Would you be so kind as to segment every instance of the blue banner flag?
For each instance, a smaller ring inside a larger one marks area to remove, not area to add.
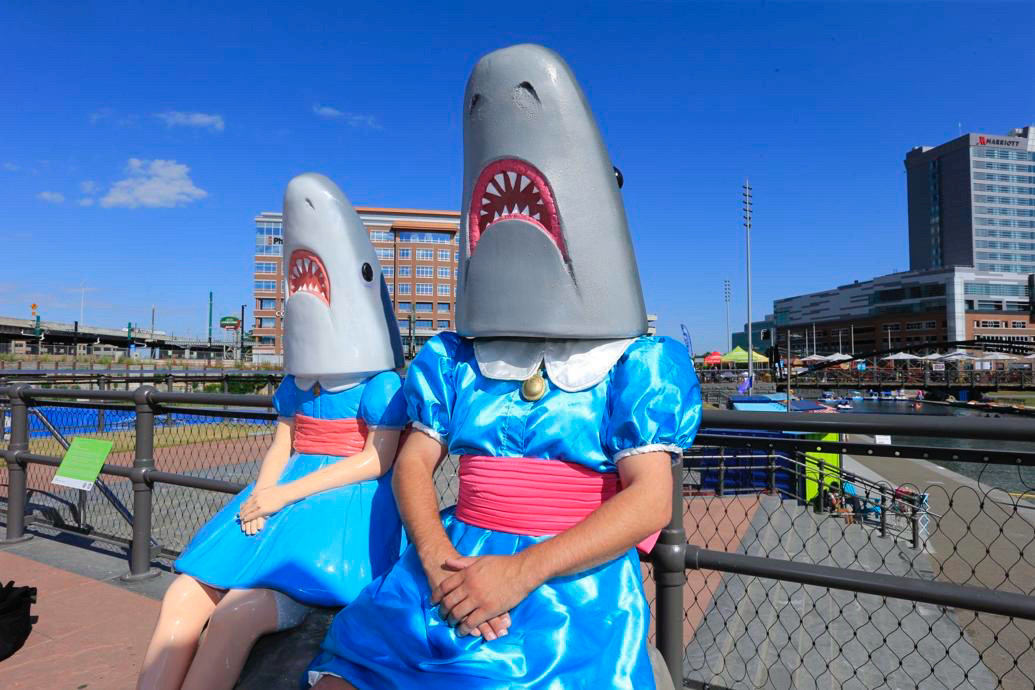
[[[693,353],[690,335],[687,328],[685,324],[681,324],[681,327],[684,341],[691,359],[693,358]]]

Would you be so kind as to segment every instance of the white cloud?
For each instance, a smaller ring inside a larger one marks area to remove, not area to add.
[[[208,193],[197,187],[190,178],[188,166],[173,160],[145,160],[130,158],[127,164],[128,177],[115,183],[104,197],[100,199],[100,205],[107,208],[116,207],[136,208],[141,207],[172,207],[189,203],[207,197]]]
[[[373,129],[381,129],[382,127],[374,115],[345,112],[330,106],[320,105],[314,105],[312,111],[318,116],[325,119],[338,120],[342,121],[352,127],[363,127]]]
[[[80,183],[80,189],[82,193],[87,195],[92,194],[97,191],[97,183],[91,180],[87,180]]]
[[[155,116],[164,121],[167,127],[181,126],[201,128],[209,129],[215,131],[223,131],[225,127],[224,121],[221,115],[192,112],[166,111],[168,112],[158,113]]]
[[[48,191],[38,193],[37,198],[42,201],[49,203],[59,204],[65,201],[64,195],[56,192]]]
[[[78,205],[86,207],[95,205],[95,200],[92,198],[82,198],[78,201]]]
[[[17,164],[10,162],[5,162],[2,167],[6,171],[14,172],[19,170],[21,168]]]

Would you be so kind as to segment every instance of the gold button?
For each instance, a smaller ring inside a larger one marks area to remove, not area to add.
[[[534,402],[539,400],[545,395],[546,389],[546,385],[545,378],[538,372],[523,382],[521,389],[522,398],[527,401]]]

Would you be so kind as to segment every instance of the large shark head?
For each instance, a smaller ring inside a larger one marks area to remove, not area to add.
[[[466,337],[499,336],[596,339],[629,337],[646,333],[646,312],[617,176],[586,99],[567,64],[552,50],[524,43],[485,55],[474,68],[467,85],[463,107],[464,137],[464,185],[461,245],[462,259],[458,282],[457,331]]]
[[[286,372],[301,377],[364,375],[401,366],[403,362],[401,341],[379,262],[366,229],[353,207],[337,186],[324,175],[306,173],[292,179],[285,192],[283,218],[285,272],[287,276],[284,357]]]

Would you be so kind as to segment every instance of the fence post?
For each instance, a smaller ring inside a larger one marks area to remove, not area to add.
[[[135,455],[133,465],[132,480],[134,492],[133,511],[133,532],[130,556],[130,572],[122,576],[123,581],[133,581],[147,579],[159,575],[158,571],[151,568],[151,549],[152,495],[151,486],[147,479],[147,471],[154,469],[153,451],[154,447],[154,412],[150,401],[151,393],[155,390],[153,386],[147,385],[136,388],[133,396],[136,409],[135,432]]]
[[[683,647],[683,590],[685,579],[686,534],[683,525],[683,462],[674,462],[672,466],[672,511],[669,525],[662,529],[657,543],[651,553],[656,593],[656,615],[657,647],[665,660],[675,687],[683,687],[682,673]]]
[[[914,504],[911,509],[911,533],[912,549],[919,549],[919,522],[918,509],[914,502]],[[914,500],[915,501],[919,501],[919,493]]]
[[[97,410],[97,432],[102,434],[105,430],[105,411],[102,407]],[[98,379],[98,383],[100,390],[107,390],[109,386],[108,383],[108,377],[101,375]]]
[[[720,497],[725,495],[725,475],[726,467],[723,453],[720,453],[718,472],[716,495]]]
[[[776,480],[776,467],[773,456],[771,454],[768,459],[769,461],[767,468],[767,477],[768,489],[772,495],[777,495]]]
[[[814,506],[814,512],[818,514],[824,511],[823,495],[825,483],[825,476],[824,472],[825,462],[822,458],[817,458],[817,493]]]
[[[890,506],[889,496],[882,487],[880,491],[881,500],[880,523],[880,535],[883,539],[887,537],[887,512]]]
[[[9,544],[23,542],[33,537],[24,533],[27,495],[26,465],[24,461],[8,456],[6,462],[6,468],[8,472],[8,489],[5,539],[1,543]],[[16,452],[28,450],[28,407],[22,395],[25,384],[12,386],[9,390],[11,425],[11,433],[7,450]]]

